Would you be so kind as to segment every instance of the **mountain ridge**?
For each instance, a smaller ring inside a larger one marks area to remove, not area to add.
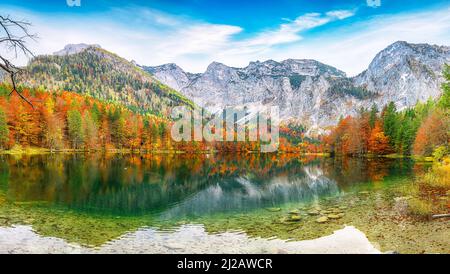
[[[20,77],[19,82],[25,86],[36,87],[43,87],[50,90],[64,90],[91,95],[96,98],[108,101],[115,101],[140,111],[145,111],[168,116],[170,108],[177,105],[186,105],[193,107],[192,102],[175,90],[163,84],[148,73],[127,60],[96,45],[77,44],[67,46],[56,54],[50,55],[41,55],[32,59],[26,67],[26,73]]]
[[[397,41],[379,52],[373,59],[366,70],[355,76],[349,78],[343,71],[312,59],[287,59],[279,62],[272,60],[250,62],[246,67],[240,68],[230,67],[213,61],[203,73],[189,74],[177,65],[172,63],[154,67],[142,66],[142,68],[164,83],[179,91],[198,104],[210,109],[234,105],[259,104],[275,104],[279,106],[282,118],[299,120],[314,130],[319,131],[336,123],[341,116],[355,115],[360,108],[370,108],[374,103],[380,111],[388,102],[393,101],[399,109],[412,106],[418,102],[437,97],[441,94],[442,72],[443,65],[450,62],[450,47],[425,44],[412,44],[405,41]]]

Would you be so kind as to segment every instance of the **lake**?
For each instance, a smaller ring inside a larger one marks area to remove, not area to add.
[[[396,190],[411,183],[415,175],[427,169],[427,165],[407,159],[370,158],[332,158],[283,154],[246,154],[238,155],[202,154],[198,155],[172,154],[149,155],[81,153],[77,154],[52,154],[29,156],[0,156],[0,252],[65,252],[88,253],[92,252],[169,253],[193,252],[204,253],[285,253],[320,252],[320,246],[331,252],[355,252],[368,253],[392,250],[404,252],[418,252],[422,247],[429,251],[442,251],[449,247],[447,238],[448,228],[445,223],[431,224],[427,222],[413,223],[404,216]],[[428,237],[427,243],[404,242],[406,238]],[[355,242],[352,248],[342,243],[343,249],[333,249],[343,240]],[[329,216],[325,222],[317,221],[322,216]],[[425,232],[431,225],[436,232]],[[435,233],[430,236],[423,233]]]

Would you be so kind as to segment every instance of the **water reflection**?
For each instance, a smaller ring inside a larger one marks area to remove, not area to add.
[[[411,172],[412,163],[408,161],[354,159],[346,160],[319,158],[301,158],[285,155],[200,155],[196,156],[180,155],[139,155],[60,154],[56,155],[25,156],[18,159],[8,156],[0,156],[0,190],[6,194],[8,200],[19,202],[42,202],[86,212],[134,215],[162,212],[164,217],[185,216],[230,211],[239,211],[282,204],[288,202],[310,201],[325,196],[336,195],[342,189],[358,182],[375,181],[386,176]]]
[[[202,215],[206,213],[212,213],[264,207],[280,205],[289,202],[308,202],[323,196],[329,196],[337,194],[339,190],[335,181],[323,176],[321,169],[315,166],[305,166],[300,169],[298,173],[289,176],[285,174],[275,175],[271,178],[262,180],[256,177],[248,176],[225,179],[215,183],[167,211],[164,215],[166,217],[187,217],[195,215]]]

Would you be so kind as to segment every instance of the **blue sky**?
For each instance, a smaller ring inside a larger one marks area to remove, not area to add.
[[[38,1],[16,0],[3,0],[0,4],[0,14],[7,14],[14,18],[25,19],[33,24],[32,31],[38,34],[39,39],[29,45],[38,54],[49,54],[62,48],[69,43],[84,43],[97,44],[126,58],[145,65],[156,65],[173,62],[190,72],[203,72],[211,61],[218,61],[231,66],[245,66],[251,61],[273,59],[279,61],[290,58],[311,58],[335,66],[351,75],[358,73],[365,69],[378,51],[398,40],[420,43],[450,45],[450,1],[386,0],[351,0],[347,1],[329,0],[270,0],[250,1],[172,0],[136,1],[80,0],[81,6],[69,7],[66,0]],[[20,55],[15,62],[25,64],[27,59]]]

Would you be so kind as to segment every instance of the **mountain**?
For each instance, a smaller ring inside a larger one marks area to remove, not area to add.
[[[178,105],[186,105],[193,106],[191,101],[173,89],[161,83],[148,73],[130,62],[118,56],[95,45],[78,44],[80,45],[67,45],[63,50],[51,55],[39,56],[31,60],[26,68],[26,72],[19,81],[26,86],[43,87],[50,90],[64,90],[91,95],[96,98],[108,101],[114,101],[139,110],[160,114],[167,115],[170,107]]]
[[[366,70],[354,78],[354,84],[380,94],[378,101],[379,105],[384,105],[390,101],[395,102],[398,107],[402,108],[415,105],[419,101],[424,101],[430,98],[437,98],[441,93],[441,84],[443,81],[443,65],[450,62],[450,47],[444,46],[434,46],[426,44],[411,44],[403,41],[399,41],[389,46],[377,54]]]
[[[81,52],[85,50],[90,47],[98,48],[102,48],[100,46],[95,44],[93,45],[86,44],[82,43],[78,44],[69,44],[64,47],[65,48],[61,50],[53,53],[53,55],[61,56],[68,55],[76,54]]]
[[[361,107],[369,108],[375,103],[380,110],[390,101],[394,101],[399,109],[412,106],[417,102],[438,97],[441,92],[440,87],[443,80],[442,73],[443,65],[450,62],[450,47],[422,44],[411,44],[400,41],[389,46],[378,54],[365,71],[354,77],[347,77],[345,73],[335,68],[313,60],[297,60],[291,59],[280,62],[270,60],[263,62],[251,62],[246,68],[234,68],[215,62],[209,65],[205,72],[200,74],[192,74],[185,72],[175,64],[171,64],[154,67],[142,67],[162,82],[174,88],[198,104],[212,110],[226,106],[247,105],[279,105],[281,117],[285,119],[296,119],[310,128],[311,132],[321,131],[331,125],[335,124],[341,116],[356,114]]]
[[[143,69],[153,75],[162,82],[176,90],[180,90],[189,84],[190,81],[197,77],[197,74],[194,74],[183,71],[180,67],[173,63],[166,64],[159,66],[153,67],[149,67],[143,66]]]

